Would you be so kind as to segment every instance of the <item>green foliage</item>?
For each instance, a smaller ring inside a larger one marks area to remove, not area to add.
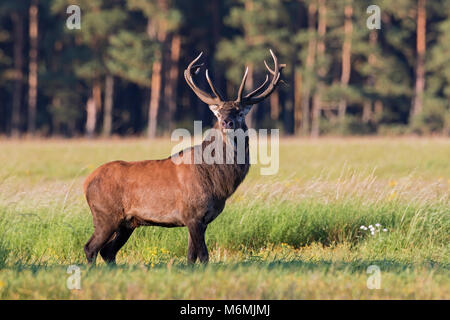
[[[267,72],[262,63],[265,60],[269,62],[272,58],[268,58],[268,48],[272,48],[277,55],[279,61],[285,61],[294,48],[290,44],[290,26],[285,22],[290,20],[289,13],[283,3],[277,0],[251,1],[246,9],[244,0],[240,0],[231,8],[229,16],[224,19],[225,24],[235,29],[242,30],[242,34],[234,36],[230,39],[223,39],[219,44],[216,56],[219,61],[223,61],[227,65],[226,72],[227,77],[235,84],[240,84],[246,65],[250,64],[255,72],[261,72],[264,74]]]
[[[409,127],[405,125],[391,124],[383,124],[378,127],[378,129],[377,133],[383,136],[401,136],[410,133],[410,131]]]
[[[150,83],[153,63],[158,60],[162,66],[160,109],[164,108],[168,101],[176,101],[176,110],[158,112],[162,119],[172,123],[160,127],[169,128],[184,118],[210,121],[211,115],[202,109],[182,77],[183,68],[202,50],[218,87],[232,99],[248,65],[255,88],[267,73],[262,60],[271,64],[268,48],[274,49],[280,62],[288,64],[283,73],[284,85],[278,87],[279,119],[269,120],[269,100],[254,114],[256,127],[277,124],[287,134],[293,134],[294,115],[298,113],[305,92],[309,93],[310,106],[315,92],[331,111],[321,113],[322,133],[339,134],[377,133],[393,127],[401,128],[397,132],[428,134],[447,133],[450,95],[450,40],[449,3],[426,1],[426,33],[424,113],[412,120],[410,112],[415,89],[417,54],[417,0],[378,1],[382,15],[380,30],[369,30],[366,26],[368,1],[340,0],[326,2],[326,33],[321,40],[318,33],[318,2],[313,0],[292,1],[274,0],[187,1],[171,0],[81,0],[77,2],[81,9],[81,30],[66,29],[67,7],[73,3],[68,0],[39,1],[38,90],[37,125],[40,133],[78,135],[85,130],[86,101],[92,95],[94,82],[102,92],[97,121],[102,119],[106,77],[114,76],[113,110],[113,131],[120,134],[141,133],[146,127]],[[10,132],[13,101],[20,102],[21,111],[26,109],[27,76],[29,55],[28,19],[29,1],[5,1],[0,4],[0,96],[4,102],[0,108],[0,133]],[[342,85],[342,58],[345,39],[345,8],[348,4],[353,8],[351,37],[350,78],[348,85]],[[366,103],[383,107],[369,121],[370,125],[364,124],[361,110]],[[335,119],[338,103],[346,100],[348,119],[337,127]],[[181,38],[181,51],[176,61],[172,62],[172,38]],[[14,56],[14,47],[20,42],[15,32],[22,27],[22,54]],[[308,30],[308,7],[315,3],[314,27]],[[309,69],[306,62],[310,43],[315,50],[313,62]],[[318,40],[324,41],[324,54],[317,53]],[[174,64],[178,69],[176,81],[169,77]],[[21,113],[22,132],[28,116],[26,112]],[[22,79],[18,81],[15,67],[21,65]],[[208,87],[204,77],[198,77],[199,86]],[[175,90],[175,99],[164,95]],[[15,27],[13,16],[19,23]]]
[[[138,34],[126,31],[120,31],[117,35],[111,36],[110,45],[108,52],[109,58],[106,64],[111,73],[127,80],[143,86],[149,86],[149,81],[151,73],[151,67],[152,63],[155,58],[155,54],[158,44],[153,42],[144,34]]]
[[[430,86],[428,87],[428,91],[435,94],[442,93],[446,99],[450,99],[450,21],[445,20],[438,25],[439,35],[437,40],[437,44],[431,49],[431,58],[428,67],[430,71]]]
[[[411,128],[412,132],[424,135],[448,133],[450,126],[450,112],[448,106],[448,101],[436,100],[438,99],[431,100],[430,98],[425,105],[424,111],[414,118],[412,122]]]
[[[164,32],[170,32],[175,31],[179,28],[182,21],[182,16],[175,6],[173,0],[155,1],[150,2],[145,0],[127,0],[127,8],[131,10],[136,10],[142,12],[144,16],[151,20],[151,24],[160,26],[158,28],[164,28]]]
[[[320,125],[320,129],[322,134],[329,135],[339,135],[343,136],[358,135],[367,135],[372,134],[376,131],[372,123],[365,123],[361,122],[359,118],[355,116],[346,116],[343,122],[333,121],[322,121]]]

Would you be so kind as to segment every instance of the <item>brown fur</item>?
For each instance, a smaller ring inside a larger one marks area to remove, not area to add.
[[[244,179],[250,167],[248,155],[248,137],[245,143],[246,158],[244,164],[208,164],[175,164],[170,157],[162,160],[151,160],[134,162],[116,161],[105,164],[101,166],[88,176],[84,184],[84,190],[86,198],[92,212],[95,232],[84,248],[89,262],[93,262],[99,249],[103,258],[108,262],[114,262],[117,252],[126,241],[136,227],[144,225],[152,225],[168,227],[188,226],[190,235],[190,246],[197,246],[190,251],[189,261],[194,262],[197,255],[203,261],[207,261],[208,256],[204,239],[204,231],[207,225],[211,222],[222,212],[227,198],[232,195],[239,185]],[[201,145],[186,149],[174,156],[192,157],[196,148],[204,149],[211,141],[203,141]],[[222,141],[224,150],[227,142]]]
[[[143,225],[152,225],[168,227],[177,227],[186,226],[189,232],[188,247],[188,262],[194,262],[198,259],[202,262],[208,262],[208,253],[204,236],[207,226],[223,211],[227,198],[231,196],[244,179],[250,168],[248,135],[245,139],[244,149],[245,153],[244,163],[239,164],[237,158],[236,141],[230,141],[224,132],[229,129],[241,129],[246,132],[245,117],[252,105],[261,101],[270,95],[278,85],[284,64],[278,64],[276,55],[270,50],[274,63],[274,70],[265,65],[274,78],[265,89],[268,78],[261,86],[244,96],[243,92],[248,72],[247,67],[238,92],[238,98],[234,101],[223,101],[206,72],[207,80],[215,96],[211,96],[196,86],[192,78],[192,68],[196,69],[201,65],[195,65],[202,54],[192,61],[184,72],[185,80],[197,96],[207,104],[218,120],[214,128],[223,134],[214,138],[222,140],[206,139],[200,145],[186,149],[166,159],[132,162],[116,161],[105,164],[96,169],[86,180],[84,186],[85,195],[93,216],[94,232],[84,248],[88,262],[93,263],[99,251],[105,261],[114,262],[117,253],[126,242],[136,227]],[[208,147],[213,142],[223,147],[223,156],[226,160],[227,145],[235,147],[230,149],[234,157],[233,164],[194,164],[194,153]],[[191,163],[171,161],[191,158]]]

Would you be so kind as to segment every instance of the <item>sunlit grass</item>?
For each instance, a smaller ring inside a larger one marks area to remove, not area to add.
[[[449,298],[450,182],[450,141],[441,139],[345,139],[303,140],[285,139],[280,146],[280,172],[273,176],[260,176],[258,166],[253,167],[248,177],[229,201],[223,213],[207,229],[207,240],[211,258],[210,266],[186,266],[187,229],[183,228],[168,229],[155,227],[138,228],[118,256],[118,267],[110,268],[98,259],[98,268],[87,268],[82,247],[93,231],[91,216],[82,193],[82,183],[85,176],[103,162],[117,159],[132,160],[159,158],[170,155],[171,145],[166,141],[124,140],[110,141],[0,141],[0,298],[28,298],[288,298]],[[82,291],[71,291],[66,288],[67,265],[76,264],[82,267]],[[372,264],[378,265],[382,272],[382,290],[368,290],[366,268]],[[373,236],[359,227],[378,224],[388,229]]]

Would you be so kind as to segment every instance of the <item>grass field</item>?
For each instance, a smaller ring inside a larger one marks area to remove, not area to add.
[[[100,140],[0,141],[0,299],[168,299],[363,299],[450,299],[450,140],[438,139],[399,138],[395,139],[369,138],[330,139],[315,140],[283,139],[280,146],[280,170],[276,176],[260,176],[258,166],[253,166],[248,177],[229,200],[223,213],[209,226],[206,234],[210,255],[210,265],[186,265],[187,230],[183,228],[142,227],[138,229],[118,255],[116,267],[106,266],[99,257],[96,267],[87,267],[82,247],[93,232],[91,215],[82,193],[83,179],[100,164],[115,159],[131,160],[151,159],[169,156],[172,144],[165,140]],[[81,290],[69,290],[65,284],[68,278],[67,267],[75,264],[81,267]],[[371,265],[379,266],[381,273],[381,289],[368,289],[366,282],[371,275],[366,270]],[[360,227],[380,224],[379,231],[373,235]]]

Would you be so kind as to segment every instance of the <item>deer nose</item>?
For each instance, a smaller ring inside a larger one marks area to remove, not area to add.
[[[222,127],[228,129],[234,129],[234,121],[232,120],[223,120],[222,123]]]

